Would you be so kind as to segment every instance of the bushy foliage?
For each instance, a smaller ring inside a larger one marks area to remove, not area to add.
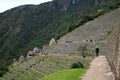
[[[107,32],[106,36],[110,36],[112,33],[112,31],[108,31],[110,32]]]
[[[68,31],[65,31],[59,34],[56,34],[55,37],[56,40],[61,39],[59,38],[63,36],[68,33],[66,32]]]
[[[71,66],[71,68],[84,68],[83,64],[79,61],[80,62],[73,63]]]
[[[106,11],[104,10],[100,10],[102,11],[99,11],[93,14],[86,16],[85,20],[86,18],[86,21],[88,21],[92,20],[106,13]]]
[[[2,75],[4,74],[9,70],[7,69],[0,69],[0,77],[4,76]]]
[[[120,2],[116,3],[113,3],[109,8],[111,9],[109,10],[114,9],[115,9],[120,7]]]

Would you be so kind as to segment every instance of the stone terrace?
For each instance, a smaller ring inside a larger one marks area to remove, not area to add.
[[[107,32],[108,34],[113,28],[114,24],[120,21],[120,8],[118,9],[117,9],[106,14],[97,18],[92,21],[89,22],[84,25],[77,28],[70,33],[69,33],[61,38],[58,42],[58,44],[52,49],[48,51],[51,53],[78,53],[77,48],[78,50],[78,47],[82,44],[87,44],[88,50],[91,53],[93,53],[96,46],[98,46],[101,50],[101,51],[104,55],[105,51],[105,45],[107,36]]]

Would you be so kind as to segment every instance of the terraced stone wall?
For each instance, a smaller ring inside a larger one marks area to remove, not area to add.
[[[107,51],[107,58],[113,72],[115,77],[115,80],[120,80],[120,23],[117,23],[114,27],[114,29],[109,39],[108,38]]]

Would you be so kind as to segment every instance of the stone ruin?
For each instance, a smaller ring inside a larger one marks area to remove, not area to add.
[[[29,58],[33,56],[38,56],[39,54],[43,55],[47,55],[49,54],[45,51],[48,47],[48,45],[44,45],[42,49],[38,49],[36,46],[33,50],[29,51],[28,50],[27,57],[28,58]]]
[[[27,56],[27,57],[34,56],[38,56],[40,54],[41,50],[36,47],[31,51],[28,51]]]
[[[56,40],[53,38],[52,38],[49,43],[49,45],[51,45],[56,44]]]
[[[19,62],[23,62],[25,59],[25,58],[22,54],[19,59]]]
[[[47,49],[49,45],[43,45],[43,47],[41,51],[41,55],[48,55],[48,54],[45,50]]]
[[[48,45],[43,45],[42,50],[44,50],[48,48]]]
[[[119,24],[117,25],[116,25],[114,30],[113,30],[112,34],[109,38],[107,42],[108,42],[107,45],[107,53],[106,56],[107,54],[107,59],[111,67],[113,74],[114,72],[115,80],[120,80],[120,24]]]
[[[94,39],[91,39],[84,41],[85,44],[85,42],[90,43],[94,43],[96,41]]]
[[[33,53],[36,55],[40,55],[38,54],[42,51],[36,47],[33,49]]]
[[[34,56],[36,55],[32,52],[34,51],[28,51],[27,56],[28,59],[30,56]]]
[[[27,58],[34,57],[32,56],[44,55],[48,55],[47,51],[46,53],[46,49],[47,49],[49,45],[44,45],[42,49],[40,49],[36,47],[32,50],[28,51],[27,56]],[[25,58],[22,54],[19,58],[19,61],[20,63],[24,61],[25,59]],[[56,43],[54,38],[53,40],[52,38],[51,42],[52,44],[51,45],[55,43]],[[14,59],[13,59],[14,61],[16,60]]]

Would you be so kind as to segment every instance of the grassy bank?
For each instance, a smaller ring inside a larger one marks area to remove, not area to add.
[[[85,73],[86,69],[71,69],[67,70],[59,71],[48,76],[44,78],[40,79],[41,80],[79,80],[79,77],[83,75]]]

